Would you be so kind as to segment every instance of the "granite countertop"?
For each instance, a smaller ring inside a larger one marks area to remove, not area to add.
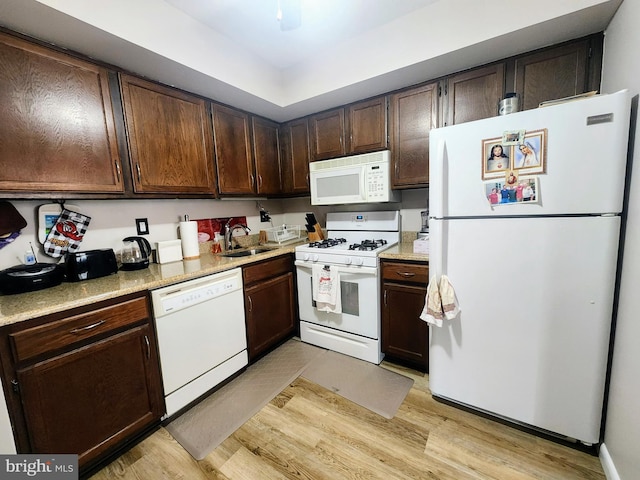
[[[413,242],[408,242],[403,240],[403,242],[396,245],[385,250],[379,254],[379,258],[393,260],[406,260],[424,262],[429,262],[429,255],[424,253],[413,253]]]
[[[150,264],[148,268],[135,271],[124,271],[105,277],[78,282],[64,282],[60,285],[39,291],[13,295],[0,295],[0,327],[19,322],[125,295],[146,290],[150,290],[242,266],[251,263],[289,253],[294,253],[296,244],[270,247],[270,251],[251,256],[233,258],[216,255],[207,252],[201,253],[200,258],[163,264]],[[413,242],[403,242],[386,250],[378,256],[383,259],[407,260],[428,262],[428,254],[413,254]]]
[[[153,289],[242,266],[254,262],[294,252],[295,244],[279,247],[272,247],[270,251],[251,256],[232,258],[202,252],[198,259],[159,264],[152,263],[145,269],[134,271],[120,271],[110,276],[78,282],[64,282],[57,286],[33,292],[11,295],[0,295],[0,327],[26,320],[58,312],[141,291]]]

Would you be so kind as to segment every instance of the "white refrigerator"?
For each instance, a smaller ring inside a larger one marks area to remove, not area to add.
[[[430,275],[438,280],[443,273],[451,280],[461,312],[454,320],[444,320],[442,327],[430,326],[429,377],[433,396],[568,440],[594,446],[599,443],[611,330],[629,134],[630,98],[627,90],[609,95],[602,95],[430,131]]]

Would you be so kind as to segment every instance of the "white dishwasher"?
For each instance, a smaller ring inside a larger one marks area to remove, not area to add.
[[[167,414],[163,418],[169,417],[244,367],[248,364],[242,277],[241,268],[231,270],[191,280],[151,291],[157,335]]]

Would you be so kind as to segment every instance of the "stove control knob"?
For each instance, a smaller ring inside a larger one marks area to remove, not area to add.
[[[303,259],[304,261],[308,261],[310,258],[310,257],[309,253],[304,253],[303,255]]]
[[[363,259],[361,258],[355,258],[353,264],[358,266],[362,266],[363,264]]]
[[[352,264],[352,258],[350,257],[346,257],[345,260],[345,264],[348,265]]]
[[[319,256],[316,254],[315,253],[312,257],[312,261],[315,262],[317,262],[319,260]]]

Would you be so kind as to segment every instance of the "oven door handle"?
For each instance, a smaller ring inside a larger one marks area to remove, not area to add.
[[[376,276],[378,269],[374,267],[355,266],[339,265],[333,265],[332,263],[331,267],[336,268],[339,273],[358,274],[369,275]],[[323,265],[319,262],[310,263],[300,260],[296,260],[295,263],[296,267],[307,268],[305,269],[312,270],[312,265],[317,264]]]

